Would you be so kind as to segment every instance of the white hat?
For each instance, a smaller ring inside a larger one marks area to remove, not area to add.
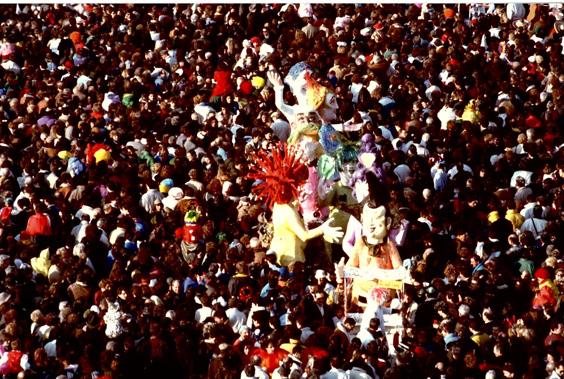
[[[249,242],[249,244],[250,248],[254,248],[258,247],[260,242],[258,238],[256,237],[252,237]]]
[[[181,200],[184,196],[183,190],[181,188],[177,187],[173,187],[169,189],[168,195],[171,197],[176,200]]]
[[[222,306],[222,307],[226,307],[227,305],[227,301],[226,303],[225,299],[221,296],[212,301],[212,305],[218,304]]]
[[[150,298],[151,301],[157,306],[162,306],[164,304],[162,300],[157,296],[156,295],[152,295]]]
[[[369,36],[371,34],[372,30],[372,28],[370,27],[366,27],[360,30],[360,34],[365,37]]]
[[[324,270],[320,269],[317,269],[315,273],[315,278],[318,279],[326,278],[327,276],[326,272]]]
[[[11,295],[10,294],[6,292],[2,292],[1,294],[0,292],[0,305],[1,305],[9,301],[11,297]]]
[[[227,192],[233,185],[230,181],[225,181],[222,186],[222,194],[224,194],[224,196]]]
[[[225,343],[220,343],[218,347],[220,351],[223,351],[229,348],[229,344]]]
[[[460,316],[465,316],[469,315],[470,311],[470,307],[469,306],[465,304],[461,304],[458,309],[458,312]]]

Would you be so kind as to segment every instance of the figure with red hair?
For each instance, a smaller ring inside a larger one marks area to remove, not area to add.
[[[331,218],[316,228],[308,229],[304,226],[303,218],[298,212],[295,205],[301,187],[306,181],[308,177],[308,170],[294,149],[284,144],[280,144],[270,154],[264,151],[260,151],[254,155],[254,163],[248,177],[259,183],[254,186],[253,191],[258,197],[266,202],[272,210],[273,239],[269,248],[276,252],[278,263],[285,266],[295,262],[305,262],[304,250],[306,241],[322,235],[327,241],[332,242],[341,237],[343,233],[340,227],[331,227]]]

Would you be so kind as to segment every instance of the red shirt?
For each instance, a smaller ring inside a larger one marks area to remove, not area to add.
[[[198,243],[202,239],[203,235],[201,226],[197,224],[186,224],[184,227],[177,229],[175,233],[177,238],[181,238],[187,243]]]
[[[51,223],[48,215],[41,213],[36,213],[29,218],[26,229],[26,233],[31,236],[41,235],[46,236],[51,235]]]
[[[10,220],[11,213],[13,209],[12,207],[6,206],[0,210],[0,221],[5,224],[8,224]]]
[[[233,86],[231,82],[231,71],[215,71],[214,75],[214,79],[216,83],[215,87],[213,88],[211,96],[213,97],[215,96],[219,97],[227,95],[233,93]]]

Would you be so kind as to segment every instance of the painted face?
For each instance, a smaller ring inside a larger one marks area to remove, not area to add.
[[[308,123],[312,123],[317,125],[321,125],[321,121],[320,117],[317,112],[313,111],[308,111],[310,112],[301,112],[297,113],[295,123],[297,125],[302,125]]]
[[[384,206],[380,206],[376,208],[372,208],[367,205],[364,205],[361,218],[362,226],[362,232],[368,244],[375,245],[383,243],[386,236],[387,236],[390,219],[386,217],[386,210]]]
[[[300,108],[309,110],[316,109],[324,123],[330,123],[336,119],[336,113],[338,106],[335,95],[311,77],[312,69],[305,62],[300,62],[292,67],[284,80],[290,87],[295,97]]]
[[[320,116],[324,123],[330,123],[336,120],[337,116],[338,105],[336,97],[332,92],[328,92],[325,97],[325,101],[322,106],[318,110]]]

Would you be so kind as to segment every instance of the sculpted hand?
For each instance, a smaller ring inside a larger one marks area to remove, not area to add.
[[[334,264],[336,276],[336,279],[337,283],[342,283],[344,277],[345,259],[346,258],[342,257],[339,262]]]
[[[279,73],[275,71],[268,71],[267,73],[267,77],[270,82],[271,82],[275,89],[280,87],[284,87],[284,84]]]
[[[344,234],[342,230],[342,227],[338,226],[331,226],[331,224],[334,220],[335,219],[331,217],[323,223],[322,227],[324,239],[328,242],[333,243],[337,242],[340,238],[342,238]]]

